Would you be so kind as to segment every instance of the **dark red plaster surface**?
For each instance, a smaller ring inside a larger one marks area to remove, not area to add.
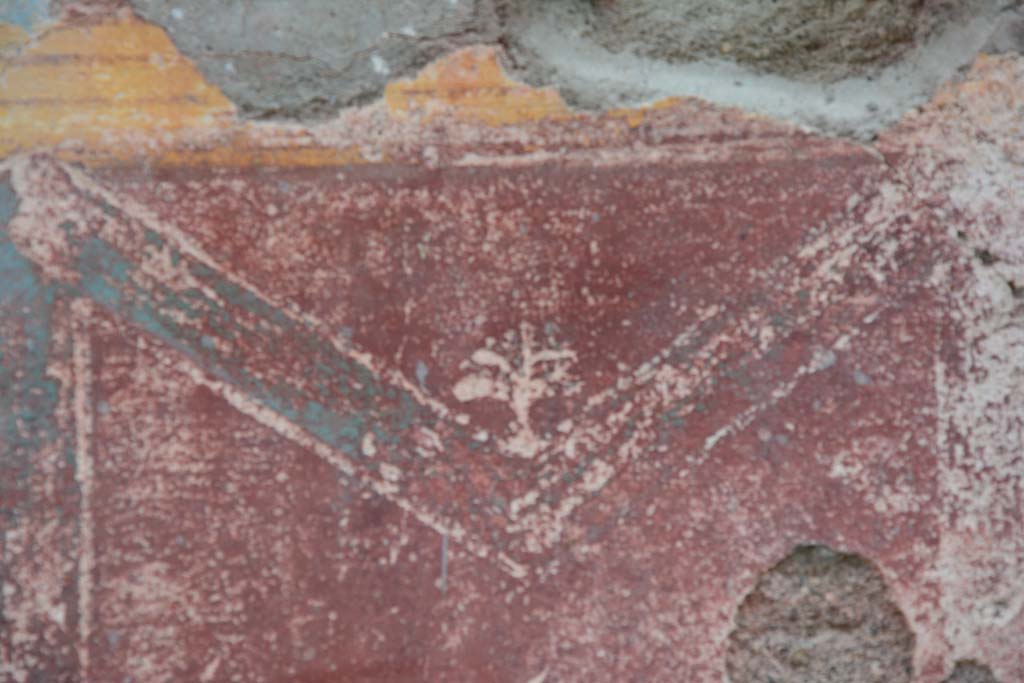
[[[816,137],[759,119],[686,103],[658,112],[637,129],[604,121],[531,124],[479,139],[455,122],[428,130],[416,145],[398,130],[382,163],[324,168],[78,168],[43,157],[14,159],[7,167],[19,203],[5,234],[55,292],[50,374],[61,384],[56,433],[74,453],[74,492],[58,499],[72,508],[64,518],[44,519],[45,498],[26,503],[27,515],[5,522],[7,533],[53,534],[51,566],[39,568],[34,553],[5,547],[10,595],[5,667],[17,681],[34,666],[22,636],[63,604],[62,628],[36,636],[67,656],[48,663],[63,681],[723,681],[725,645],[735,609],[760,574],[798,544],[819,543],[861,554],[879,566],[916,636],[915,681],[936,683],[964,656],[986,661],[1005,683],[1024,680],[1024,466],[1021,459],[1022,400],[1021,225],[1020,59],[983,61],[970,81],[869,148]],[[48,446],[31,455],[40,475],[20,485],[31,492],[69,485],[64,456]],[[21,312],[4,314],[5,333],[14,336]]]

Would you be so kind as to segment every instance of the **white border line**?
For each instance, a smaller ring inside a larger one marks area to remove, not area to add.
[[[91,302],[84,299],[77,299],[71,303],[73,403],[76,461],[75,476],[80,496],[78,573],[78,606],[79,618],[78,649],[81,677],[83,681],[90,681],[90,643],[93,625],[93,600],[95,561],[95,549],[93,503],[93,478],[94,472],[92,456],[93,417],[92,406],[92,349],[88,326],[93,311]]]

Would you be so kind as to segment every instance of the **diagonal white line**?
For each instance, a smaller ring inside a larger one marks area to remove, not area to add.
[[[478,557],[493,559],[502,570],[518,580],[527,576],[526,567],[501,553],[492,553],[487,546],[475,540],[458,524],[447,523],[429,512],[415,506],[399,494],[396,486],[390,482],[357,474],[355,464],[341,452],[312,436],[301,427],[260,404],[240,391],[223,383],[207,378],[202,371],[186,359],[184,366],[192,379],[220,395],[237,409],[295,443],[311,451],[341,471],[411,514],[427,527],[450,537]],[[86,195],[96,197],[118,208],[131,218],[160,235],[176,248],[283,311],[291,319],[323,332],[327,325],[310,316],[276,306],[266,294],[250,284],[231,275],[177,229],[160,223],[144,208],[116,196],[93,180],[83,171],[62,163],[55,163],[57,167],[65,173],[75,187]],[[385,373],[380,370],[381,363],[365,354],[340,345],[329,335],[324,335],[330,338],[339,352],[365,366],[385,381],[414,394],[417,400],[445,416],[450,416],[450,410],[438,402],[424,397],[421,391],[403,379],[397,383],[393,373]],[[76,405],[84,413],[77,436],[81,448],[86,448],[91,436],[91,423],[85,420],[89,412],[87,336],[82,336],[76,348],[78,354],[83,356],[76,368],[83,378],[77,385],[81,395],[76,395]],[[85,507],[83,524],[89,529],[84,549],[87,566],[93,561],[90,501]],[[86,461],[80,474],[84,494],[91,501],[91,463]],[[26,167],[32,160],[20,159],[14,169],[23,188],[31,184]],[[88,302],[79,302],[79,320],[84,324],[89,315]],[[84,585],[91,586],[91,573],[83,575]],[[85,601],[90,600],[91,589],[85,592]]]
[[[494,558],[501,569],[514,578],[522,579],[527,576],[526,567],[501,553],[491,553],[487,546],[475,540],[456,522],[447,522],[432,514],[415,506],[399,495],[397,486],[389,482],[359,474],[353,462],[343,453],[308,433],[305,429],[261,404],[243,392],[226,383],[210,378],[187,359],[181,366],[192,381],[205,387],[222,398],[235,409],[290,441],[312,452],[320,458],[351,478],[390,501],[425,525],[443,536],[449,536],[476,556],[485,559]]]
[[[131,199],[113,193],[82,170],[62,162],[54,162],[67,176],[73,185],[84,193],[98,197],[145,227],[164,238],[178,250],[219,274],[228,282],[252,293],[293,321],[310,327],[329,341],[339,354],[370,369],[377,377],[412,395],[418,403],[447,419],[453,419],[452,411],[446,404],[428,396],[415,384],[397,370],[389,369],[384,361],[375,357],[371,353],[355,348],[351,342],[331,331],[326,323],[311,314],[297,310],[295,306],[278,300],[267,292],[225,267],[210,255],[190,237],[177,228],[162,221],[145,207]]]
[[[753,352],[756,358],[764,354],[770,345],[761,332],[771,329],[769,309],[761,305],[753,305],[738,319],[731,321],[690,354],[691,364],[686,370],[676,372],[667,361],[674,352],[692,343],[704,328],[727,313],[717,303],[697,312],[697,319],[667,345],[639,366],[619,375],[613,387],[592,396],[587,402],[583,417],[577,421],[571,432],[547,451],[576,451],[581,443],[609,443],[615,434],[637,411],[638,406],[648,413],[668,401],[682,399],[720,370],[723,364],[715,359],[721,345],[742,335],[757,339]],[[860,241],[884,232],[890,225],[865,225],[852,218],[851,211],[866,198],[856,195],[848,204],[842,217],[843,225],[839,230],[818,230],[821,234],[801,249],[795,262],[788,264],[781,272],[795,282],[805,279],[809,288],[819,292],[809,310],[797,320],[802,325],[831,306],[846,300],[823,285],[838,272],[845,272],[844,262],[860,245]],[[599,490],[622,467],[641,451],[638,432],[617,450],[612,464],[603,459],[593,461],[578,480],[568,487],[557,516],[564,517],[583,502],[587,493]],[[552,486],[551,481],[539,481],[535,487],[512,502],[510,507],[515,512],[531,510],[541,491]],[[623,396],[629,393],[631,399],[612,414],[594,412],[614,396]],[[544,514],[544,510],[534,510],[512,524],[508,530],[522,530],[537,523],[533,513]],[[669,388],[659,388],[654,380],[666,369],[675,375]],[[798,278],[800,265],[813,262],[818,266],[810,278]]]

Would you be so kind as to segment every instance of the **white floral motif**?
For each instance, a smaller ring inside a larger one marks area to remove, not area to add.
[[[488,339],[486,346],[473,352],[463,367],[469,367],[470,363],[478,367],[457,382],[453,389],[454,396],[462,402],[488,398],[506,403],[516,418],[510,436],[501,442],[506,450],[524,458],[532,458],[547,446],[548,440],[535,432],[530,415],[531,409],[538,400],[562,394],[571,395],[580,391],[580,385],[570,370],[577,360],[576,353],[557,344],[550,335],[545,340],[538,340],[534,327],[524,321],[517,332],[511,330],[499,341]]]

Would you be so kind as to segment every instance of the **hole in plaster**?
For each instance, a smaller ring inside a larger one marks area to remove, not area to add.
[[[977,248],[973,251],[975,256],[984,266],[990,266],[996,263],[999,259],[987,249]]]
[[[944,683],[999,683],[991,670],[988,666],[972,660],[963,660],[957,662],[953,671]]]
[[[755,587],[738,608],[734,629],[729,638],[726,657],[726,669],[730,683],[801,683],[823,681],[831,683],[909,683],[912,678],[912,662],[915,639],[901,611],[892,601],[882,575],[874,565],[859,555],[836,552],[824,546],[801,546],[760,577]]]

